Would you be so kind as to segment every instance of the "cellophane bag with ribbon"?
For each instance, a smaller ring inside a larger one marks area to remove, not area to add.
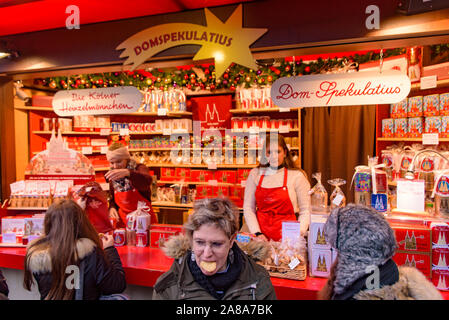
[[[326,190],[324,186],[322,185],[321,180],[321,174],[322,173],[319,172],[312,174],[312,177],[316,179],[318,183],[308,192],[311,196],[311,204],[312,212],[321,213],[328,213],[328,195]]]
[[[150,208],[147,206],[145,202],[139,201],[138,200],[137,209],[126,216],[126,239],[129,246],[136,246],[136,236],[138,232],[147,233],[150,228],[151,222],[151,216],[149,212]]]
[[[73,197],[76,202],[84,209],[90,221],[98,233],[107,233],[113,231],[113,227],[109,216],[107,194],[101,187],[99,183],[92,181],[86,184],[77,191],[73,193]]]

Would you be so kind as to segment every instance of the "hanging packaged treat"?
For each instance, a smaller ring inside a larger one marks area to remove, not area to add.
[[[393,181],[393,153],[391,149],[389,148],[386,149],[381,151],[381,155],[382,163],[386,164],[385,165],[385,170],[387,174],[388,181]]]
[[[319,171],[311,176],[317,180],[317,184],[309,191],[309,195],[311,195],[311,202],[312,212],[319,213],[328,213],[328,195],[326,190],[322,184],[321,181],[321,174]]]
[[[386,138],[390,138],[394,137],[394,119],[390,118],[386,119],[383,119],[382,122],[382,137]]]
[[[440,217],[449,218],[449,170],[445,170],[436,178],[436,182],[433,189],[432,196],[435,200],[435,214]]]
[[[346,184],[346,180],[339,178],[335,178],[337,179],[328,180],[328,183],[333,186],[334,186],[334,189],[330,197],[330,206],[331,210],[338,207],[342,207],[346,206],[346,198],[343,192],[340,187],[342,185]]]
[[[371,179],[371,169],[367,166],[356,166],[355,169],[355,173],[353,178],[354,184],[354,191],[355,203],[358,204],[369,206],[371,205],[371,184],[372,186]]]
[[[425,191],[430,193],[433,189],[434,185],[434,170],[438,167],[439,157],[432,154],[423,152],[425,153],[420,154],[417,160],[418,164],[418,178],[425,181]]]
[[[400,176],[401,178],[405,178],[405,176],[411,163],[413,158],[415,154],[415,151],[410,148],[409,146],[405,147],[401,155],[400,168]]]

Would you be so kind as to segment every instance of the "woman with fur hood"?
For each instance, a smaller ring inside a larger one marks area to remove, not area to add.
[[[331,269],[330,278],[318,295],[319,299],[346,300],[442,300],[441,294],[423,274],[415,268],[402,266],[398,268],[392,258],[397,247],[394,232],[382,214],[369,207],[351,204],[345,207],[333,210],[324,227],[324,232],[327,240],[338,252],[338,256]]]
[[[238,213],[232,203],[228,200],[216,198],[217,199],[204,199],[196,201],[193,214],[189,218],[188,222],[184,225],[185,235],[180,235],[170,238],[162,247],[166,255],[175,258],[170,270],[159,277],[154,287],[153,299],[184,300],[255,300],[276,299],[276,295],[267,271],[252,259],[263,260],[268,253],[268,247],[263,241],[256,241],[246,248],[247,253],[243,252],[235,242],[238,229]]]
[[[100,238],[83,209],[72,200],[61,200],[52,204],[46,212],[44,222],[44,235],[28,244],[25,261],[24,287],[30,291],[35,278],[42,299],[49,300],[84,300],[113,299],[115,293],[116,300],[126,299],[120,295],[126,288],[126,281],[120,258],[114,244],[112,235],[104,235]],[[77,285],[74,270],[77,265],[79,272],[79,284],[80,290],[76,290],[72,286]]]

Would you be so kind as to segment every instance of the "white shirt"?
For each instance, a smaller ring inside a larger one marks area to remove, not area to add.
[[[253,168],[250,172],[246,181],[243,207],[245,220],[250,232],[252,233],[261,232],[261,231],[256,214],[256,205],[255,192],[259,182],[262,173],[266,173],[265,174],[261,187],[266,188],[275,188],[283,186],[284,178],[284,168],[277,170],[273,170],[269,168]],[[293,206],[295,213],[299,213],[299,218],[301,231],[301,235],[305,235],[310,223],[310,213],[311,211],[309,189],[310,191],[310,184],[304,174],[299,170],[288,170],[287,175],[287,184],[288,194]]]

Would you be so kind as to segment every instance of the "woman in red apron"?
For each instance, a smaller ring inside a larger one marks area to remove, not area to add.
[[[282,221],[297,221],[296,213],[299,213],[299,218],[301,231],[301,235],[305,237],[310,221],[310,197],[308,193],[310,189],[310,184],[304,172],[296,167],[284,139],[281,135],[277,137],[268,135],[266,139],[266,162],[264,165],[262,157],[261,163],[258,168],[253,169],[250,173],[246,182],[244,202],[244,210],[245,220],[250,232],[255,234],[259,239],[268,240],[280,241],[282,236]],[[274,141],[269,142],[272,136]]]
[[[136,164],[131,158],[127,147],[119,143],[113,143],[108,150],[106,156],[110,164],[111,170],[105,174],[105,178],[110,184],[110,206],[109,213],[111,217],[117,221],[117,227],[125,227],[126,223],[126,216],[137,209],[138,201],[145,202],[150,209],[151,223],[157,223],[157,217],[152,208],[151,203],[151,185],[152,179],[148,172],[148,168],[142,164]]]

